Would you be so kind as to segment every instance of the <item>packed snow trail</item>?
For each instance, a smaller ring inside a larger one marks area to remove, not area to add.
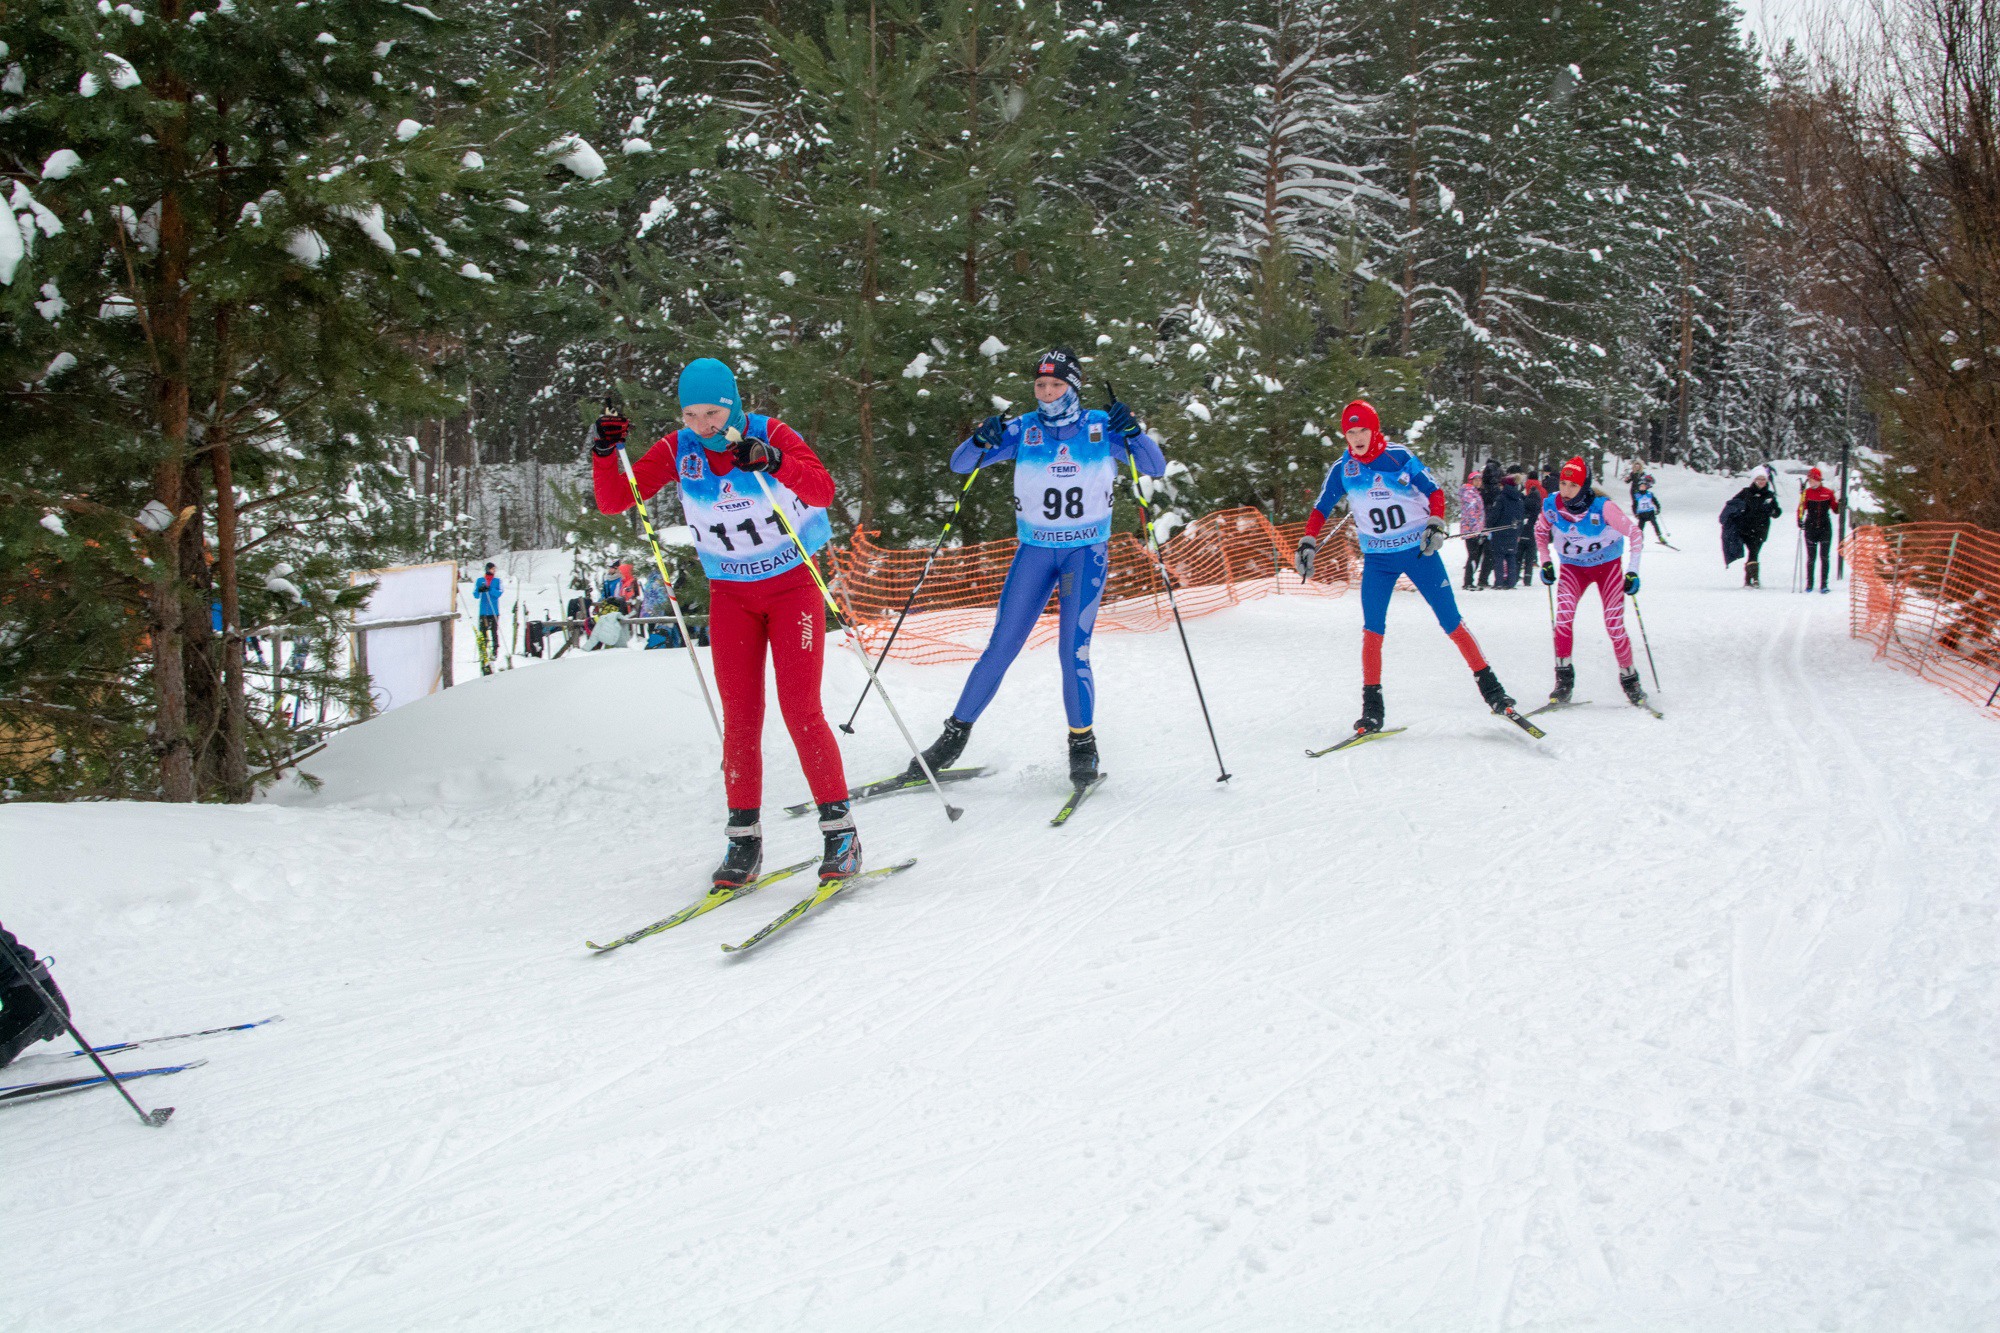
[[[106,1042],[285,1013],[284,1024],[189,1047],[209,1064],[174,1078],[175,1123],[151,1135],[98,1093],[5,1112],[0,1330],[288,1328],[874,1330],[1977,1330],[2000,1322],[2000,942],[1992,813],[2000,778],[2000,727],[1845,637],[1846,598],[1740,588],[1715,553],[1712,517],[1733,485],[1670,472],[1662,486],[1678,551],[1647,554],[1644,595],[1666,721],[1624,705],[1594,601],[1578,617],[1579,708],[1547,713],[1540,744],[1491,716],[1418,598],[1394,599],[1384,672],[1392,741],[1311,760],[1358,712],[1358,600],[1274,596],[1187,625],[1235,780],[1219,785],[1175,635],[1099,635],[1101,750],[1116,776],[1061,830],[1046,823],[1068,787],[1052,653],[1024,654],[964,755],[997,771],[953,790],[968,814],[954,826],[918,793],[857,808],[871,865],[919,856],[911,872],[856,888],[740,959],[721,956],[788,900],[759,894],[602,958],[582,946],[691,902],[721,848],[716,744],[678,653],[600,652],[478,679],[347,733],[307,766],[325,782],[249,808],[82,805],[0,809],[0,901],[8,924],[49,954],[86,1030]],[[1464,597],[1469,624],[1524,708],[1547,693],[1552,650],[1538,587]],[[945,716],[965,668],[890,665],[885,677],[913,727]],[[907,759],[872,701],[845,748],[855,776],[895,772]],[[777,718],[770,719],[769,813],[805,792]],[[813,853],[814,829],[767,818],[771,865]],[[826,697],[852,700],[860,668],[834,655]],[[1766,563],[1781,585],[1784,529]]]

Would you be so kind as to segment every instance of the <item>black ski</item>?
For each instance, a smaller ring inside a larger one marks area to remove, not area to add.
[[[1392,736],[1406,731],[1405,726],[1357,733],[1325,748],[1306,750],[1306,756],[1315,758],[1323,756],[1371,741]]]
[[[1524,714],[1525,717],[1533,717],[1548,712],[1564,709],[1588,706],[1589,701],[1560,701],[1552,700]]]
[[[86,1090],[92,1087],[109,1085],[110,1080],[101,1075],[91,1075],[0,1087],[0,1105],[12,1104]],[[115,1075],[120,1083],[151,1076],[168,1075],[199,1067],[207,1063],[204,1059],[182,1064],[120,1073]]]
[[[823,881],[813,893],[799,902],[740,944],[720,946],[726,954],[740,952],[751,948],[858,882],[888,877],[913,867],[917,862],[915,857],[887,867],[864,871],[855,875]]]
[[[911,777],[907,773],[867,783],[851,789],[848,796],[849,802],[858,802],[927,786],[927,780],[921,776]],[[990,769],[984,766],[943,769],[935,774],[941,785],[967,780],[986,774]],[[786,814],[796,817],[813,812],[817,804],[808,802],[786,806]]]
[[[1546,733],[1514,708],[1510,707],[1497,714],[1516,725],[1530,736],[1538,740],[1545,738]]]
[[[1090,794],[1104,781],[1108,774],[1100,772],[1096,777],[1085,783],[1077,784],[1057,814],[1050,822],[1051,827],[1062,826]]]

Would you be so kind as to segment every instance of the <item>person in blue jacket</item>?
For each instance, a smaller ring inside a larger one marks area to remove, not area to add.
[[[1341,423],[1347,449],[1332,466],[1296,549],[1295,566],[1302,579],[1310,579],[1321,532],[1333,508],[1344,499],[1348,503],[1363,556],[1362,607],[1363,712],[1355,724],[1356,734],[1382,731],[1385,713],[1381,684],[1383,644],[1389,600],[1399,577],[1407,577],[1425,600],[1473,673],[1483,699],[1495,714],[1505,714],[1513,705],[1456,607],[1450,577],[1438,553],[1447,538],[1444,495],[1416,455],[1385,440],[1375,408],[1364,400],[1356,400],[1343,409]]]
[[[1018,547],[1001,592],[993,632],[939,738],[923,754],[933,773],[954,764],[962,752],[971,730],[1027,640],[1052,591],[1058,595],[1063,694],[1069,729],[1069,765],[1072,782],[1082,785],[1097,778],[1098,754],[1093,728],[1095,684],[1088,657],[1095,619],[1106,583],[1115,487],[1130,458],[1148,476],[1164,475],[1164,454],[1124,404],[1114,401],[1105,410],[1083,409],[1081,361],[1069,349],[1055,348],[1034,363],[1035,410],[1010,420],[991,415],[954,451],[950,466],[960,475],[1001,462],[1013,461]],[[922,776],[914,760],[908,772]]]
[[[475,580],[473,588],[478,610],[478,632],[484,641],[485,649],[484,655],[488,660],[497,655],[498,629],[502,584],[493,562],[486,562],[483,578]]]

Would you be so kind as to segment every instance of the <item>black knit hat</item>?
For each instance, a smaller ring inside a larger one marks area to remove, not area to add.
[[[1075,353],[1066,348],[1057,347],[1047,352],[1037,362],[1030,378],[1039,378],[1045,376],[1055,377],[1063,380],[1080,393],[1083,385],[1083,375],[1080,362]]]

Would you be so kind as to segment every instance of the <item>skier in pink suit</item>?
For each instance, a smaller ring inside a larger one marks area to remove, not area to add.
[[[1554,632],[1556,682],[1550,703],[1570,703],[1576,677],[1572,659],[1575,614],[1584,588],[1595,585],[1600,593],[1605,623],[1619,667],[1619,682],[1635,707],[1646,705],[1624,620],[1624,598],[1637,593],[1641,584],[1638,569],[1643,543],[1641,528],[1614,501],[1591,488],[1586,462],[1580,456],[1566,461],[1559,475],[1558,494],[1546,497],[1534,529],[1542,582],[1558,584],[1557,570],[1551,559],[1551,540],[1561,561]]]

